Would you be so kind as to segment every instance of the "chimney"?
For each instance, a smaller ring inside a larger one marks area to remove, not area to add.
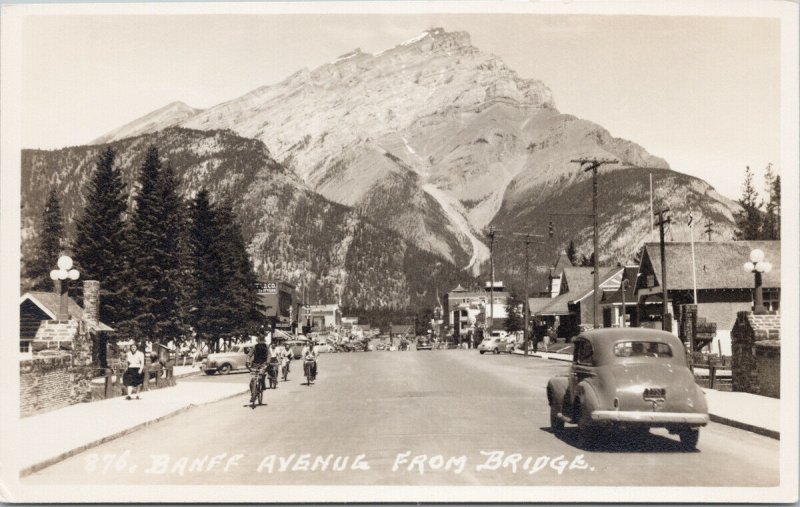
[[[93,280],[84,280],[83,285],[83,298],[84,302],[83,315],[83,320],[89,324],[97,325],[99,323],[100,287],[100,282]]]

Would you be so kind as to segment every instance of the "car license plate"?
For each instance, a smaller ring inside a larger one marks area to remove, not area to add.
[[[645,388],[643,396],[644,400],[649,401],[661,401],[665,400],[666,394],[666,388]]]

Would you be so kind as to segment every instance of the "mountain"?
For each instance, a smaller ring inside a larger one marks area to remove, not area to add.
[[[104,144],[112,141],[136,136],[147,133],[152,133],[163,129],[178,125],[182,122],[202,112],[204,110],[192,108],[182,102],[177,101],[169,104],[142,117],[120,127],[96,139],[88,144]]]
[[[372,55],[357,49],[313,70],[302,69],[278,83],[262,87],[183,119],[182,127],[203,130],[228,129],[243,137],[261,140],[275,158],[314,191],[330,200],[354,209],[416,245],[474,273],[486,272],[489,253],[482,231],[489,224],[515,231],[540,227],[549,205],[578,209],[587,201],[559,201],[555,199],[586,199],[582,191],[588,178],[572,160],[581,157],[617,158],[621,164],[602,168],[604,176],[635,167],[663,170],[665,187],[655,191],[675,190],[685,200],[674,203],[673,213],[684,213],[691,202],[697,215],[719,217],[718,229],[730,228],[737,204],[720,196],[703,182],[669,170],[667,162],[633,142],[615,137],[600,125],[558,111],[550,89],[539,80],[521,77],[498,57],[473,47],[469,34],[434,28],[390,49]],[[644,213],[632,223],[648,223],[649,191],[631,179],[618,177],[626,202],[608,201],[610,208],[603,218],[608,227],[600,256],[605,263],[622,261],[644,241],[644,228],[620,228],[631,221],[628,213]],[[578,219],[564,224],[564,238],[573,236],[586,249],[585,225]],[[548,257],[535,262],[551,262]]]
[[[243,138],[229,131],[200,131],[169,127],[156,133],[128,138],[110,143],[118,153],[117,161],[129,189],[133,187],[147,147],[155,144],[164,161],[173,165],[183,198],[190,198],[203,186],[217,200],[230,202],[238,215],[258,274],[264,278],[282,280],[305,287],[311,301],[326,302],[340,300],[345,304],[362,309],[406,309],[435,303],[435,289],[444,290],[458,283],[473,285],[477,282],[467,274],[442,258],[410,244],[395,232],[372,221],[356,210],[328,200],[308,188],[294,173],[275,161],[261,141]],[[105,146],[82,146],[55,150],[22,150],[22,257],[29,260],[32,247],[32,228],[39,219],[47,193],[54,187],[62,198],[62,206],[68,235],[74,238],[74,220],[82,211],[86,183],[93,170],[96,157]]]

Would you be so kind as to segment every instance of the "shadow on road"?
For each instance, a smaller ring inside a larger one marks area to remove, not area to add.
[[[687,453],[700,452],[696,449],[691,451],[684,449],[678,440],[674,440],[662,435],[632,431],[607,431],[598,436],[595,442],[586,443],[581,436],[578,427],[569,427],[564,429],[562,434],[555,435],[550,427],[541,427],[540,430],[549,433],[565,443],[579,449],[594,452],[600,452],[619,453],[623,452],[634,453],[647,453],[651,452],[664,453]]]

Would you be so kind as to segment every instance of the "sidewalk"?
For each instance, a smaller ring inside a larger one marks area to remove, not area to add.
[[[245,393],[249,387],[236,383],[202,383],[186,380],[178,382],[176,386],[141,393],[141,400],[127,400],[121,397],[90,403],[82,403],[21,419],[19,438],[23,441],[36,441],[37,445],[28,447],[26,454],[20,457],[20,476],[23,477],[80,452],[182,412],[194,406],[207,404]]]
[[[772,398],[747,393],[718,391],[713,389],[704,388],[711,421],[734,427],[776,439],[780,439],[780,400]],[[571,354],[564,354],[539,352],[528,354],[532,357],[568,362],[572,360]],[[720,377],[730,377],[730,370],[719,372]],[[525,355],[523,350],[515,350],[512,354]],[[695,372],[702,374],[699,368]],[[705,370],[706,376],[709,371]]]

